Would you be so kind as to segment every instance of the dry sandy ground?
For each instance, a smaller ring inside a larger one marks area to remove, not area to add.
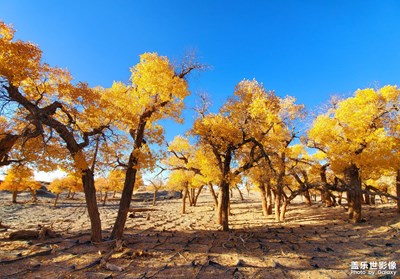
[[[241,202],[236,195],[232,200],[231,232],[220,232],[214,221],[215,215],[209,193],[201,194],[197,207],[188,207],[187,214],[181,215],[181,200],[176,199],[159,201],[155,211],[138,213],[132,218],[128,218],[124,244],[102,266],[96,262],[114,248],[116,242],[108,241],[98,244],[90,242],[88,218],[81,195],[75,200],[60,200],[59,208],[52,208],[53,198],[40,198],[36,204],[28,203],[10,204],[11,196],[3,192],[0,196],[0,221],[12,227],[7,231],[0,231],[0,278],[314,278],[378,278],[383,275],[351,275],[350,262],[395,261],[397,274],[393,278],[398,277],[400,272],[400,220],[393,205],[363,206],[365,223],[353,225],[346,222],[346,212],[342,207],[326,208],[317,203],[308,208],[299,200],[289,206],[286,223],[275,223],[272,216],[263,218],[258,194],[254,193]],[[38,225],[51,227],[61,237],[43,240],[21,241],[10,241],[7,236],[14,231],[24,229],[37,229]],[[114,200],[105,206],[99,205],[105,237],[109,236],[117,212],[118,202]],[[134,201],[132,208],[151,208],[151,202]],[[19,197],[21,201],[29,199],[28,195]]]

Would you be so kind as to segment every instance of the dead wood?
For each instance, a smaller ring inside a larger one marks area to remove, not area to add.
[[[53,249],[50,249],[43,251],[32,254],[27,255],[22,257],[19,257],[15,259],[7,260],[0,261],[0,264],[9,264],[18,261],[26,259],[35,257],[40,256],[50,255],[52,253]]]
[[[29,230],[22,230],[16,231],[11,233],[9,237],[10,240],[29,240],[36,239],[43,240],[47,238],[55,238],[61,236],[52,230],[51,229],[46,227],[42,227],[39,231]]]
[[[9,235],[9,239],[12,240],[25,240],[38,239],[39,235],[39,231],[27,230],[21,230],[13,232]]]

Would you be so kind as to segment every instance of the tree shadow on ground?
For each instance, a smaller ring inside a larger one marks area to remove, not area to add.
[[[91,265],[112,249],[113,241],[108,241],[98,244],[93,244],[89,241],[90,233],[84,230],[56,239],[12,242],[3,238],[0,257],[0,276],[7,278],[27,278],[31,277],[54,278],[261,278],[351,278],[350,262],[364,262],[395,261],[400,258],[399,219],[394,208],[384,206],[376,208],[364,207],[365,223],[355,225],[348,223],[346,213],[342,208],[324,208],[317,204],[309,208],[301,204],[293,204],[287,211],[287,223],[275,223],[271,217],[261,217],[259,205],[251,202],[236,203],[233,209],[230,224],[234,229],[228,232],[219,231],[216,226],[209,223],[213,216],[212,206],[209,204],[199,208],[192,208],[194,215],[164,215],[160,213],[152,213],[150,221],[147,215],[140,215],[128,221],[123,247],[114,253],[108,262],[124,270],[110,270],[97,264]],[[111,234],[106,222],[105,238]],[[203,213],[196,217],[196,210]],[[204,218],[204,214],[208,214],[210,218]],[[4,260],[12,260],[8,264]]]

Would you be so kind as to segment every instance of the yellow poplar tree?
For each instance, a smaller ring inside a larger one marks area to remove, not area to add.
[[[353,222],[361,222],[362,218],[361,212],[362,196],[362,189],[361,172],[365,177],[370,172],[380,169],[382,170],[387,169],[390,162],[389,158],[393,158],[393,151],[396,144],[385,128],[385,118],[390,112],[391,108],[387,106],[387,99],[384,94],[388,90],[388,86],[377,90],[371,89],[365,89],[356,91],[352,97],[334,103],[334,106],[325,113],[318,116],[315,120],[312,127],[308,133],[309,140],[309,145],[318,149],[324,152],[332,170],[336,175],[344,177],[344,182],[348,188],[347,195],[349,211],[349,219]]]
[[[103,133],[109,122],[103,117],[105,108],[101,100],[102,90],[90,88],[86,83],[72,84],[73,79],[69,72],[59,68],[53,67],[41,62],[42,52],[35,44],[14,39],[14,29],[0,21],[0,92],[3,99],[9,101],[14,109],[18,107],[18,112],[29,124],[29,130],[35,135],[48,135],[48,140],[55,137],[64,142],[66,148],[71,155],[77,169],[82,174],[81,178],[84,186],[86,202],[91,223],[93,241],[101,241],[101,223],[96,201],[93,169],[89,165],[89,160],[83,149],[89,146],[93,137]]]
[[[17,196],[18,192],[29,190],[34,191],[41,187],[39,183],[35,183],[33,170],[23,165],[12,165],[10,169],[7,172],[4,182],[0,184],[0,189],[10,191],[12,192],[12,202],[15,203],[17,202]]]
[[[154,163],[152,157],[148,144],[161,144],[163,137],[163,128],[157,123],[159,120],[168,118],[180,121],[179,117],[184,104],[183,99],[189,95],[188,85],[185,78],[192,70],[202,67],[192,63],[184,64],[180,72],[176,72],[174,68],[167,57],[160,56],[156,53],[145,53],[140,56],[140,62],[131,69],[131,85],[126,85],[120,82],[115,82],[104,96],[104,100],[108,101],[114,109],[111,114],[118,122],[117,126],[121,130],[129,134],[133,142],[133,147],[129,156],[124,163],[119,162],[126,170],[125,180],[117,218],[110,238],[121,239],[125,225],[138,170]]]

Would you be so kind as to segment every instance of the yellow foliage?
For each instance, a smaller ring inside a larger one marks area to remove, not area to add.
[[[386,125],[393,109],[393,102],[398,102],[392,99],[398,97],[397,87],[387,86],[379,90],[367,89],[359,90],[355,92],[354,96],[338,102],[336,107],[324,114],[318,116],[315,120],[312,127],[308,132],[309,139],[319,147],[327,151],[326,158],[330,161],[332,170],[338,173],[342,172],[353,163],[363,170],[365,176],[374,172],[381,172],[393,163],[394,153],[396,143],[395,139],[388,134],[388,128]]]
[[[7,172],[4,182],[0,184],[0,190],[16,191],[35,190],[40,188],[34,180],[34,175],[33,170],[28,167],[21,165],[13,165]]]

